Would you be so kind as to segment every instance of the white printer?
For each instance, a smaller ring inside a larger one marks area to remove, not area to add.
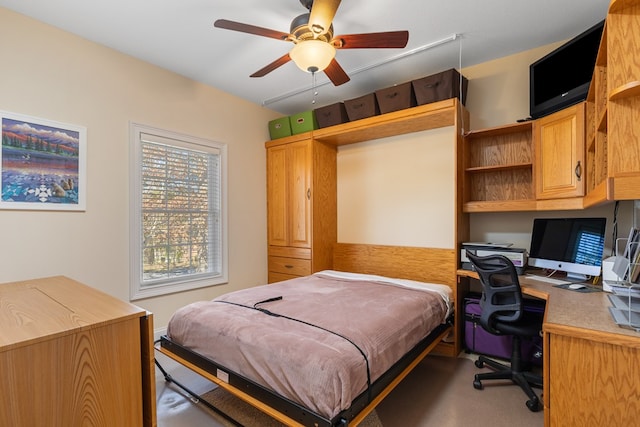
[[[479,256],[502,255],[510,259],[516,268],[518,275],[523,275],[527,264],[527,250],[522,248],[514,248],[508,243],[463,243],[462,245],[460,258],[462,265],[462,269],[473,271],[473,267],[465,252],[470,251],[473,255]]]

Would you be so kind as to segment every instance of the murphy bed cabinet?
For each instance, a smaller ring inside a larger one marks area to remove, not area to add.
[[[337,213],[336,190],[336,147],[317,142],[307,136],[300,140],[290,138],[271,141],[267,143],[267,193],[268,279],[270,283],[307,275],[325,269],[330,269],[332,264],[332,246],[336,241],[337,228],[336,223]]]
[[[58,276],[24,281],[0,284],[0,370],[4,378],[0,382],[0,426],[156,426],[156,413],[152,315],[142,309],[63,276]]]
[[[456,98],[446,100],[392,112],[269,141],[265,143],[267,154],[267,191],[268,279],[270,283],[313,273],[333,266],[333,247],[337,240],[337,147],[344,145],[445,127],[452,127],[452,135],[455,152],[457,182],[461,182],[462,158],[462,129],[469,124],[469,114]],[[462,213],[462,194],[456,194],[452,213],[455,217],[455,229],[451,230],[455,247],[448,250],[455,258],[450,272],[445,272],[453,286],[456,282],[458,244],[469,239],[468,217]],[[437,350],[442,354],[457,355],[461,350],[462,327],[456,329],[453,343],[441,343]],[[459,317],[463,310],[459,307],[456,311],[456,325],[463,325],[463,319]],[[460,295],[456,295],[456,305],[461,301]]]

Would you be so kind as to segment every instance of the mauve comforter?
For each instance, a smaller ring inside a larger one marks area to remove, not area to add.
[[[450,308],[450,289],[443,285],[430,285],[407,281],[383,282],[381,277],[357,275],[327,271],[301,278],[232,292],[212,300],[193,303],[178,310],[168,324],[167,335],[173,341],[201,354],[232,371],[263,385],[321,415],[331,419],[341,411],[350,407],[352,401],[367,388],[367,357],[372,383],[437,326],[445,321]],[[252,308],[255,304],[275,297],[283,298],[256,305],[272,314]]]

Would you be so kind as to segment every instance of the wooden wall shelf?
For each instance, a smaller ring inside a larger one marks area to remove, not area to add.
[[[639,50],[640,31],[638,31],[637,18],[640,13],[640,0],[611,0],[588,99],[589,109],[593,113],[588,124],[589,129],[587,175],[588,190],[584,205],[592,207],[594,203],[618,200],[634,200],[640,198],[640,148],[638,142],[640,123],[637,118],[640,111],[640,67],[637,61]]]
[[[496,171],[506,170],[527,169],[531,169],[533,164],[530,161],[525,163],[517,163],[505,165],[486,166],[472,167],[465,169],[466,172],[475,173],[489,172]]]
[[[464,203],[464,212],[469,213],[494,212],[509,212],[532,211],[536,211],[536,200],[506,200],[502,201],[471,201]]]
[[[449,126],[453,126],[456,122],[456,113],[458,108],[462,108],[456,98],[446,100],[362,119],[312,131],[309,136],[315,140],[338,146],[362,142],[387,137],[405,134]]]
[[[612,101],[623,99],[640,95],[640,81],[633,81],[635,82],[630,82],[620,87],[615,89],[610,93],[609,100]]]
[[[511,124],[499,126],[478,130],[471,131],[466,134],[466,138],[485,137],[489,137],[503,135],[512,134],[520,132],[532,132],[533,121],[526,121],[524,122]]]
[[[464,153],[465,171],[463,189],[465,202],[463,206],[464,212],[525,211],[535,209],[533,182],[533,151],[532,136],[533,122],[530,121],[468,132],[465,136]]]

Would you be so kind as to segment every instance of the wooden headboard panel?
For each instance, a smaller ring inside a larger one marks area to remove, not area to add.
[[[452,249],[394,246],[342,243],[335,243],[333,254],[333,268],[336,270],[379,275],[449,285],[455,292],[457,279],[456,280],[457,260],[456,251]]]

